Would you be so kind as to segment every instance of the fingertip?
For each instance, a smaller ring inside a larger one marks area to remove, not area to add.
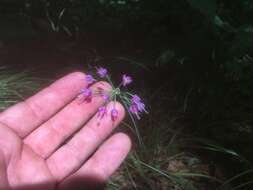
[[[104,81],[100,81],[96,82],[93,86],[96,88],[100,88],[104,90],[108,91],[112,90],[112,87],[108,82]]]
[[[83,79],[85,78],[86,74],[80,71],[75,71],[67,75],[70,77],[76,78]]]
[[[64,90],[65,89],[78,90],[79,92],[80,88],[82,88],[88,85],[86,84],[85,79],[85,73],[79,71],[75,71],[65,75],[54,82],[48,87],[59,90],[59,88]]]
[[[112,136],[112,140],[114,140],[118,142],[119,142],[122,147],[123,148],[124,148],[126,153],[127,153],[131,150],[132,144],[132,142],[129,136],[126,134],[122,132],[118,132],[120,133],[117,133]]]
[[[125,116],[125,109],[124,107],[120,102],[116,101],[112,101],[108,104],[107,108],[108,106],[108,110],[113,111],[111,110],[116,109],[118,111],[119,115],[118,119],[122,120]]]

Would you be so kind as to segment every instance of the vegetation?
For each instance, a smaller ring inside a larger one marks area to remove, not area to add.
[[[138,124],[145,147],[136,145],[128,160],[111,180],[108,189],[219,189],[252,189],[252,162],[252,158],[253,88],[253,2],[249,0],[234,1],[224,0],[180,0],[176,1],[168,0],[64,0],[58,1],[42,0],[38,1],[26,0],[2,0],[0,4],[0,61],[5,59],[1,65],[11,64],[14,74],[5,69],[0,75],[1,101],[2,109],[18,100],[43,86],[47,77],[53,78],[71,69],[83,69],[92,65],[104,65],[116,74],[127,70],[139,83],[134,85],[135,91],[140,92],[148,107],[149,115],[144,117]],[[24,68],[30,69],[37,61],[36,71],[27,75],[20,74]],[[122,125],[122,130],[128,130],[126,126],[131,125],[130,120]],[[51,64],[53,60],[61,59],[62,64]],[[13,47],[17,47],[23,53],[19,54]],[[22,62],[25,67],[18,65],[17,60]],[[38,42],[37,50],[32,44]],[[74,58],[64,62],[66,57]],[[41,66],[42,61],[49,64]]]

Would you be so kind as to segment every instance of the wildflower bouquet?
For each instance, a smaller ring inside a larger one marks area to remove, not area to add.
[[[81,90],[80,95],[83,99],[84,101],[89,102],[91,101],[94,96],[98,96],[102,97],[105,101],[105,105],[99,107],[97,115],[100,119],[104,117],[107,113],[108,115],[108,110],[106,109],[106,105],[111,101],[115,102],[118,101],[122,103],[129,114],[135,128],[135,131],[138,138],[141,143],[141,141],[140,137],[136,124],[135,119],[140,119],[140,115],[143,113],[148,113],[142,100],[138,95],[134,94],[131,93],[126,90],[126,86],[130,85],[133,81],[132,77],[131,77],[126,74],[122,74],[122,79],[119,85],[117,86],[114,85],[109,74],[108,73],[107,69],[102,67],[95,67],[98,79],[94,78],[91,74],[86,75],[86,83],[88,83],[88,87],[85,88]],[[105,80],[111,84],[112,88],[112,89],[108,91],[103,90],[105,89],[99,88],[95,90],[90,88],[91,85],[99,79],[101,79]],[[118,110],[114,107],[109,113],[111,117],[112,121],[114,121],[118,116]]]

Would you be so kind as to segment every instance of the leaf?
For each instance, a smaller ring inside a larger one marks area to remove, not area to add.
[[[218,26],[222,28],[225,24],[223,20],[218,16],[216,15],[214,18],[214,22],[216,26]]]
[[[187,0],[190,5],[195,9],[199,10],[202,13],[212,18],[214,18],[216,14],[217,7],[216,0]]]
[[[225,183],[222,183],[221,187],[220,185],[218,189],[222,189],[224,187],[228,184],[229,184],[239,178],[241,178],[241,177],[253,172],[253,169],[248,169],[250,170],[247,170],[238,174],[224,182]]]

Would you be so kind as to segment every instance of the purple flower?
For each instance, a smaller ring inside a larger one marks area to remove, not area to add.
[[[137,95],[135,94],[136,95],[132,95],[131,102],[137,104],[140,102],[141,102],[141,98]]]
[[[110,99],[109,95],[107,94],[103,94],[102,97],[104,100],[104,101],[108,102]]]
[[[92,96],[92,92],[90,88],[85,88],[81,90],[81,94],[85,97],[87,97]]]
[[[84,100],[91,100],[92,96],[92,90],[89,88],[85,88],[83,89],[82,89],[80,93],[81,93],[81,94],[84,98]]]
[[[88,84],[91,84],[95,82],[96,81],[93,77],[93,76],[88,74],[88,76],[87,74],[85,79]]]
[[[143,112],[147,113],[146,108],[145,110],[145,105],[142,101],[140,97],[137,95],[132,95],[131,102],[131,106],[130,104],[129,110],[132,114],[136,115],[137,119],[140,119],[139,114]]]
[[[111,117],[114,122],[118,117],[118,113],[117,109],[113,108],[111,111]]]
[[[125,74],[122,76],[122,82],[123,86],[125,86],[131,83],[132,82],[132,78],[129,76]]]
[[[138,111],[141,112],[146,112],[147,114],[147,112],[145,108],[145,104],[141,102],[140,101],[137,105],[136,103]]]
[[[107,111],[106,107],[104,106],[100,107],[99,106],[98,113],[98,117],[101,119],[106,115]]]
[[[106,77],[107,73],[107,69],[103,68],[104,67],[100,67],[98,68],[97,69],[97,74],[100,75],[98,76],[102,78]]]
[[[137,119],[140,119],[139,112],[137,107],[136,104],[132,104],[131,106],[130,104],[129,110],[132,114],[136,115]]]

